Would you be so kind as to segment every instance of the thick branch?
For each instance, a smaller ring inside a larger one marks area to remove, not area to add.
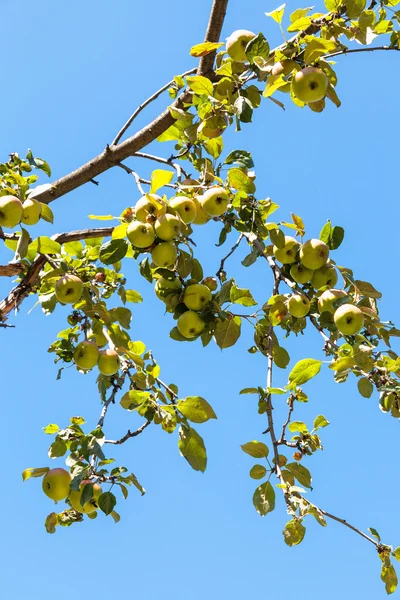
[[[24,266],[19,263],[14,264],[5,265],[5,266],[0,265],[0,277],[4,276],[8,277],[20,274],[24,269]]]

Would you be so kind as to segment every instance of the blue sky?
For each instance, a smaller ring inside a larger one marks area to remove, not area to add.
[[[58,600],[94,593],[101,600],[114,597],[183,599],[273,597],[280,600],[293,593],[301,600],[365,598],[369,600],[387,597],[379,579],[380,563],[371,544],[332,521],[325,530],[310,520],[304,542],[297,548],[287,548],[280,533],[288,519],[280,497],[275,512],[262,520],[251,505],[255,483],[247,474],[254,461],[240,451],[240,444],[261,437],[266,418],[257,414],[255,397],[237,394],[242,387],[265,384],[266,360],[245,352],[251,344],[251,331],[245,328],[239,345],[222,353],[215,345],[179,344],[167,338],[172,321],[131,262],[125,266],[131,287],[143,293],[145,304],[134,306],[132,335],[153,349],[166,381],[179,383],[182,395],[202,394],[213,406],[219,419],[199,427],[208,447],[209,465],[205,475],[193,472],[177,451],[176,438],[153,428],[111,453],[135,473],[148,491],[144,498],[132,491],[128,500],[119,504],[120,524],[102,516],[48,536],[42,524],[54,505],[42,494],[39,479],[22,484],[22,469],[47,465],[48,438],[40,429],[50,422],[65,425],[71,415],[81,414],[94,425],[101,409],[93,375],[82,376],[70,369],[56,382],[57,367],[46,350],[64,324],[67,311],[59,308],[51,319],[43,316],[38,308],[27,314],[35,299],[24,303],[12,329],[2,331],[2,454],[3,458],[2,593],[7,599]],[[211,1],[155,0],[145,3],[97,0],[29,3],[19,0],[3,0],[0,51],[6,59],[2,75],[0,160],[14,150],[22,154],[29,148],[50,162],[55,180],[103,150],[135,107],[169,79],[195,65],[188,49],[203,39]],[[270,197],[282,207],[278,218],[289,219],[291,211],[303,217],[309,237],[316,237],[327,219],[346,228],[345,242],[334,256],[338,263],[353,268],[360,279],[369,280],[385,295],[380,309],[384,320],[398,316],[398,245],[396,225],[400,216],[396,195],[398,164],[396,113],[398,92],[398,53],[368,53],[338,58],[340,110],[331,105],[320,115],[287,104],[285,112],[267,100],[240,134],[227,133],[226,150],[240,148],[252,150],[256,164],[258,197]],[[332,424],[322,432],[325,450],[306,461],[313,475],[314,490],[309,499],[363,529],[376,527],[386,543],[400,545],[400,530],[395,499],[400,492],[397,474],[398,422],[378,410],[376,393],[369,401],[359,396],[354,379],[339,387],[326,370],[306,387],[311,401],[299,409],[296,417],[309,422],[322,412]],[[56,225],[38,225],[37,233],[49,234],[90,225],[87,214],[118,213],[138,199],[137,189],[121,169],[101,175],[99,187],[88,185],[53,203]],[[222,38],[238,27],[263,32],[273,46],[281,41],[278,26],[263,13],[275,7],[259,0],[247,3],[231,0]],[[244,247],[228,262],[228,271],[242,287],[250,286],[261,305],[270,295],[270,275],[262,261],[246,270],[239,263],[247,251]],[[213,223],[206,231],[195,231],[205,272],[212,275],[233,238],[220,250],[209,241],[218,238],[219,226]],[[293,365],[300,357],[321,357],[321,340],[312,332],[288,343]],[[106,421],[108,437],[120,436],[140,421],[116,406]],[[137,120],[138,128],[169,102],[165,95]],[[143,176],[149,176],[152,166],[138,160],[133,163]],[[278,371],[275,384],[285,384],[287,373]],[[171,148],[158,145],[153,151],[167,156]],[[8,281],[0,280],[0,295],[6,294]],[[284,408],[276,402],[276,415],[282,417]],[[290,11],[299,6],[289,1]]]

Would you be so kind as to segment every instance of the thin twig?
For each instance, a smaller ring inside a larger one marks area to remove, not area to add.
[[[178,164],[173,162],[171,158],[167,159],[146,153],[138,152],[133,155],[133,158],[137,157],[146,159],[150,160],[171,166],[176,170],[178,179],[180,181],[182,173],[183,173],[187,179],[189,176],[185,170]]]
[[[136,430],[132,432],[129,429],[128,431],[123,437],[118,440],[105,440],[104,443],[109,444],[118,445],[122,444],[128,440],[129,439],[137,436],[141,434],[144,430],[146,428],[153,422],[148,420],[141,426]]]
[[[224,266],[226,261],[236,250],[239,246],[241,242],[244,237],[244,233],[240,233],[239,238],[226,256],[222,258],[219,268],[216,274],[216,275],[221,282],[221,277],[224,272]]]
[[[369,536],[364,533],[356,527],[350,524],[344,519],[339,518],[324,510],[318,507],[317,507],[319,511],[325,516],[331,519],[340,523],[358,534],[362,537],[367,540],[373,544],[377,547],[381,547],[381,543],[375,540]]]
[[[293,396],[290,396],[288,402],[289,407],[287,419],[285,423],[283,425],[281,435],[279,440],[278,441],[278,445],[286,444],[284,443],[286,442],[285,437],[286,429],[291,420],[291,418],[294,408],[294,400]]]
[[[122,389],[127,373],[125,370],[122,375],[122,381],[119,383],[113,383],[113,390],[109,397],[103,405],[99,420],[96,427],[97,429],[101,429],[103,427],[105,418],[109,407],[112,403],[115,403],[115,398],[118,392]]]
[[[123,163],[119,163],[117,166],[121,167],[124,170],[129,174],[132,175],[135,179],[136,184],[141,194],[143,195],[147,194],[146,193],[140,184],[151,185],[151,181],[142,178],[134,171]],[[175,184],[164,184],[164,187],[168,187],[170,188],[177,189],[179,185]]]
[[[370,47],[351,49],[343,49],[326,55],[322,58],[327,58],[334,57],[340,55],[344,55],[352,53],[368,52],[377,51],[400,51],[400,48],[388,46],[381,46],[377,47]]]

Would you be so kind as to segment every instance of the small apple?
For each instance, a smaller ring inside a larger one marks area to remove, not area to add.
[[[89,480],[83,480],[80,485],[79,490],[71,490],[69,496],[69,500],[72,506],[76,511],[87,514],[91,513],[97,510],[98,506],[97,501],[102,493],[102,489],[100,485]],[[81,501],[82,494],[84,489],[87,485],[93,483],[93,491],[92,498],[88,501],[82,506]]]
[[[296,283],[303,284],[310,282],[311,279],[314,272],[310,269],[308,269],[301,264],[293,265],[290,270],[290,274],[292,278]]]
[[[115,350],[108,349],[101,352],[99,356],[98,363],[98,368],[100,372],[104,375],[109,376],[114,375],[119,370],[120,362],[119,356]]]
[[[229,192],[222,187],[213,187],[209,189],[200,197],[200,201],[205,213],[212,217],[219,216],[226,212],[229,202]]]
[[[72,274],[66,274],[59,279],[58,279],[55,285],[55,294],[58,301],[65,304],[74,304],[79,301],[82,295],[83,291],[83,284],[80,278]]]
[[[202,225],[209,221],[210,219],[209,215],[205,212],[201,203],[201,196],[198,195],[193,198],[193,202],[195,203],[196,209],[196,215],[192,223],[196,225]]]
[[[245,50],[247,45],[250,41],[256,37],[256,34],[250,31],[246,30],[236,30],[227,38],[226,45],[226,50],[228,54],[234,61],[243,63],[247,61],[247,58]]]
[[[175,210],[178,214],[183,222],[186,224],[192,223],[195,219],[197,210],[195,202],[190,198],[186,196],[178,196],[173,198],[169,202],[169,206]]]
[[[328,78],[322,70],[314,67],[306,67],[295,74],[292,80],[292,89],[295,96],[301,101],[305,103],[316,102],[325,97],[328,85]]]
[[[303,265],[307,268],[313,270],[319,269],[325,265],[328,259],[329,255],[329,248],[325,243],[318,239],[310,239],[301,246],[300,251],[300,260]]]
[[[66,498],[69,494],[71,477],[68,471],[62,468],[55,468],[48,471],[43,478],[42,483],[42,487],[43,491],[48,497],[57,502]]]
[[[135,218],[139,221],[146,223],[149,217],[157,218],[162,215],[166,213],[166,205],[162,198],[156,194],[146,194],[141,198],[139,199],[135,206]]]
[[[299,246],[298,241],[294,238],[290,236],[285,236],[285,245],[283,248],[279,248],[276,246],[273,247],[273,252],[277,260],[284,264],[291,264],[296,262],[296,257]]]
[[[351,304],[343,304],[334,312],[334,321],[337,328],[342,335],[353,335],[359,332],[363,328],[364,322],[364,316],[362,311],[357,307]]]
[[[189,339],[198,336],[203,330],[205,326],[205,322],[203,320],[196,312],[190,310],[180,315],[177,322],[177,327],[181,335]]]
[[[295,317],[300,318],[305,317],[309,313],[310,307],[310,303],[307,297],[299,294],[293,294],[288,301],[288,309],[290,314]]]
[[[74,352],[73,358],[75,363],[77,367],[83,370],[88,370],[93,368],[97,364],[99,357],[99,349],[93,341],[83,341],[78,344]]]
[[[212,297],[210,289],[206,285],[202,284],[192,284],[187,287],[185,291],[183,300],[186,306],[191,310],[202,310],[210,302]]]
[[[175,245],[169,242],[163,242],[154,247],[152,251],[152,260],[154,264],[158,267],[163,267],[167,268],[172,266],[175,264],[177,257],[177,250]]]
[[[160,216],[156,221],[154,226],[157,237],[165,241],[170,241],[178,237],[181,229],[181,222],[179,218],[171,214],[166,214]]]
[[[210,290],[210,291],[214,291],[217,289],[218,285],[217,281],[215,277],[207,277],[203,279],[202,283],[207,286]]]
[[[23,212],[23,206],[19,199],[11,195],[7,195],[0,197],[0,227],[12,228],[19,224],[21,220]]]
[[[88,330],[87,335],[89,341],[93,341],[96,345],[99,348],[103,347],[107,345],[108,341],[106,337],[102,331],[100,331],[97,333],[93,332],[92,330]]]
[[[171,294],[181,293],[182,286],[178,278],[171,280],[160,277],[157,281],[155,285],[155,292],[158,298],[164,301]]]
[[[35,225],[39,221],[41,214],[42,208],[40,202],[32,198],[33,199],[28,199],[24,201],[23,206],[23,211],[21,220],[26,226]]]
[[[342,290],[333,289],[324,291],[318,300],[318,309],[320,313],[327,312],[334,313],[336,309],[333,305],[339,299],[347,297],[347,293]]]
[[[147,248],[152,245],[156,237],[153,225],[149,223],[144,223],[138,220],[134,220],[128,225],[127,232],[127,236],[129,240],[134,247],[141,248]]]
[[[337,273],[334,267],[329,265],[326,265],[321,268],[314,271],[311,281],[312,286],[317,290],[322,288],[326,286],[332,287],[336,285],[338,278]]]

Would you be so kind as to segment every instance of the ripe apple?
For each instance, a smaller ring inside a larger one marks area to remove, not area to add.
[[[160,216],[155,223],[154,227],[157,237],[165,241],[170,241],[174,239],[179,235],[181,228],[181,222],[179,218],[171,214],[166,214]]]
[[[196,208],[196,215],[192,223],[196,225],[202,225],[209,221],[210,219],[209,215],[205,212],[202,205],[200,201],[201,200],[201,196],[196,196],[192,199],[195,204]]]
[[[109,376],[114,375],[119,370],[120,362],[119,356],[115,350],[108,349],[101,352],[99,356],[98,363],[98,368],[100,372],[104,375]]]
[[[222,187],[212,187],[205,192],[200,198],[200,202],[205,213],[211,217],[220,216],[226,211],[229,203],[229,192]]]
[[[311,279],[314,272],[310,269],[308,269],[301,264],[293,265],[290,270],[290,274],[292,278],[296,283],[303,284],[310,282]]]
[[[334,267],[329,265],[325,265],[325,266],[321,268],[314,271],[311,281],[312,286],[317,290],[327,286],[333,287],[337,283],[338,277],[336,271]]]
[[[183,222],[186,224],[192,223],[195,219],[197,210],[195,202],[190,198],[186,196],[178,196],[173,198],[169,202],[169,206],[175,210],[178,214]]]
[[[74,352],[73,358],[75,363],[77,367],[83,370],[88,370],[93,368],[97,364],[99,357],[99,349],[93,341],[83,341],[78,344]]]
[[[166,279],[161,276],[157,281],[155,285],[155,292],[158,298],[163,301],[171,294],[175,294],[181,291],[182,286],[180,282],[177,278],[173,280]]]
[[[108,341],[106,337],[102,331],[96,333],[91,330],[88,330],[87,335],[89,341],[93,341],[96,345],[99,348],[103,347],[107,345]]]
[[[283,248],[279,248],[276,246],[273,247],[273,252],[277,260],[284,264],[291,264],[295,262],[296,258],[297,252],[299,245],[298,241],[294,238],[290,236],[285,236],[285,245]]]
[[[31,225],[35,225],[39,221],[41,214],[42,208],[40,202],[32,198],[33,199],[28,199],[24,201],[23,206],[23,211],[21,220],[27,226]]]
[[[316,102],[325,97],[328,85],[328,78],[322,70],[314,67],[306,67],[295,74],[292,80],[292,89],[295,96],[301,101],[305,103]]]
[[[300,249],[300,260],[303,265],[307,268],[314,270],[319,269],[325,265],[328,259],[329,255],[329,248],[325,243],[318,239],[310,239],[303,244]]]
[[[177,250],[175,245],[169,242],[163,242],[154,247],[152,251],[152,260],[154,264],[158,267],[165,267],[167,268],[172,266],[175,264],[177,257]]]
[[[68,495],[70,488],[71,475],[64,468],[55,468],[48,471],[43,478],[42,483],[42,489],[47,496],[56,502],[65,499]]]
[[[19,199],[11,195],[7,195],[0,197],[0,227],[12,228],[19,224],[21,220],[23,212],[23,206]]]
[[[210,301],[212,297],[211,291],[206,285],[202,284],[192,284],[187,287],[185,291],[183,300],[186,306],[191,310],[202,310]]]
[[[338,299],[342,298],[347,297],[347,293],[342,290],[333,289],[324,291],[318,300],[318,309],[320,313],[327,312],[334,313],[336,309],[333,305]]]
[[[226,49],[228,54],[234,61],[243,63],[247,61],[247,57],[245,51],[247,44],[257,35],[251,31],[245,30],[236,30],[227,38],[226,45]]]
[[[135,218],[139,221],[146,223],[149,217],[153,217],[157,218],[162,215],[166,213],[166,205],[162,198],[156,194],[146,194],[141,198],[139,199],[135,206]]]
[[[342,335],[353,335],[359,332],[363,328],[364,322],[364,316],[362,311],[357,307],[351,304],[343,304],[334,312],[334,321],[337,328]]]
[[[102,489],[100,485],[89,480],[83,480],[80,485],[79,490],[71,490],[69,496],[69,500],[72,506],[76,511],[87,514],[91,513],[97,510],[98,506],[97,501],[102,493]],[[87,484],[90,484],[93,483],[93,494],[91,499],[82,506],[81,503],[81,498],[83,491]]]
[[[293,294],[288,301],[288,309],[290,314],[295,317],[300,318],[305,317],[309,313],[310,307],[310,303],[307,297],[299,294]]]
[[[177,322],[177,327],[181,335],[189,339],[198,336],[203,330],[205,326],[205,322],[203,320],[196,312],[190,310],[180,315]]]
[[[152,245],[156,237],[153,225],[149,223],[144,223],[138,220],[134,220],[128,225],[127,232],[127,236],[132,245],[138,248],[147,248]]]
[[[83,291],[83,284],[80,278],[72,274],[66,274],[59,279],[58,279],[55,285],[55,294],[58,301],[65,304],[74,304],[79,301],[82,295]]]

